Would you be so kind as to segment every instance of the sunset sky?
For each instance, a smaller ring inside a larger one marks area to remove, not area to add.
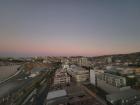
[[[50,55],[51,56],[68,56],[75,55],[92,56],[108,54],[128,53],[140,51],[140,0],[79,0],[18,0],[1,0],[0,3],[0,56],[46,56]]]

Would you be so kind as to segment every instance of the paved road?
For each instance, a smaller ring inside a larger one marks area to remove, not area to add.
[[[10,77],[16,73],[18,68],[21,66],[19,65],[13,65],[11,66],[0,66],[0,83],[9,77]]]
[[[38,89],[37,94],[33,95],[26,103],[26,104],[23,105],[44,105],[44,102],[48,93],[50,87],[49,83],[50,85],[52,83],[52,79],[54,76],[54,71],[48,71],[47,73],[46,80],[42,85],[40,89]]]
[[[21,88],[26,84],[32,80],[33,79],[23,79],[25,78],[25,74],[23,74],[22,72],[20,73],[17,75],[16,75],[10,79],[5,82],[0,84],[0,98],[4,97],[10,94],[11,94]]]
[[[15,75],[11,78],[4,82],[0,84],[0,105],[11,105],[11,103],[20,103],[20,100],[22,103],[22,98],[24,102],[25,99],[23,97],[19,97],[24,95],[24,91],[28,93],[27,88],[28,90],[28,86],[31,91],[32,87],[31,89],[30,85],[35,83],[35,82],[39,80],[37,79],[41,77],[29,78],[24,78],[28,76],[22,71],[20,72],[16,75]],[[46,97],[48,90],[48,86],[45,86],[44,84],[44,88],[42,88],[41,92],[37,93],[37,95],[33,95],[33,96],[28,98],[27,101],[27,103],[29,103],[29,105],[38,105],[43,105],[44,100]],[[54,73],[54,71],[50,70],[52,71],[49,71],[47,78],[48,79],[52,77]],[[34,104],[34,100],[32,99],[36,99],[35,104]],[[18,91],[19,89],[20,91],[20,92]],[[23,92],[23,88],[24,90]],[[25,104],[27,105],[28,105],[28,104]]]

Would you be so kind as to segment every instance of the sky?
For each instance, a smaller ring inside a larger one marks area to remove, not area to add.
[[[77,56],[75,55],[84,56],[92,56],[124,53],[139,52],[140,50],[140,0],[18,0],[1,0],[0,3],[0,56]]]

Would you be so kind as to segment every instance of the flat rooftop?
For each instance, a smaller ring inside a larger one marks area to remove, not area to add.
[[[113,94],[107,95],[106,96],[107,98],[113,100],[113,101],[118,100],[123,98],[124,99],[128,99],[126,98],[137,96],[135,95],[140,95],[140,92],[136,90],[132,89],[128,89],[128,90],[121,91]]]
[[[66,90],[55,90],[57,91],[52,91],[48,93],[47,98],[47,100],[50,100],[56,98],[67,96]]]

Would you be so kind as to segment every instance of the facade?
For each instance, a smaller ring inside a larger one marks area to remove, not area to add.
[[[95,86],[96,84],[96,80],[95,71],[94,70],[90,70],[90,83]]]
[[[62,69],[58,69],[55,74],[54,79],[54,84],[53,82],[54,87],[56,85],[66,85],[70,83],[70,77],[67,73],[66,70]]]
[[[111,74],[107,73],[102,73],[96,76],[97,78],[97,86],[103,90],[110,94],[121,91],[127,89],[131,88],[128,86],[126,86],[126,81],[125,77],[123,77]]]
[[[67,64],[63,64],[62,67],[64,69],[68,69],[69,67],[69,65]]]
[[[111,57],[107,57],[107,63],[111,64],[112,62],[112,57],[110,56]]]
[[[80,57],[71,57],[70,59],[70,63],[73,64],[78,64],[79,58]]]
[[[135,70],[135,74],[139,74],[140,76],[140,68],[136,68]]]
[[[68,69],[69,67],[69,61],[67,61],[63,63],[62,66],[63,69]]]
[[[83,57],[79,59],[79,65],[82,66],[88,66],[88,64],[89,66],[88,61],[86,57]]]
[[[98,74],[98,78],[97,76],[98,80],[102,80],[106,82],[106,83],[116,87],[125,87],[126,85],[126,78],[121,76],[114,75],[109,73],[103,73],[99,75]]]
[[[68,74],[72,77],[71,78],[77,82],[84,82],[88,80],[89,80],[89,71],[83,68],[75,66],[72,67],[67,70]]]
[[[93,70],[92,68],[90,71],[90,83],[93,85],[97,85],[97,77],[96,76],[101,74],[104,73],[104,70],[96,69]]]

